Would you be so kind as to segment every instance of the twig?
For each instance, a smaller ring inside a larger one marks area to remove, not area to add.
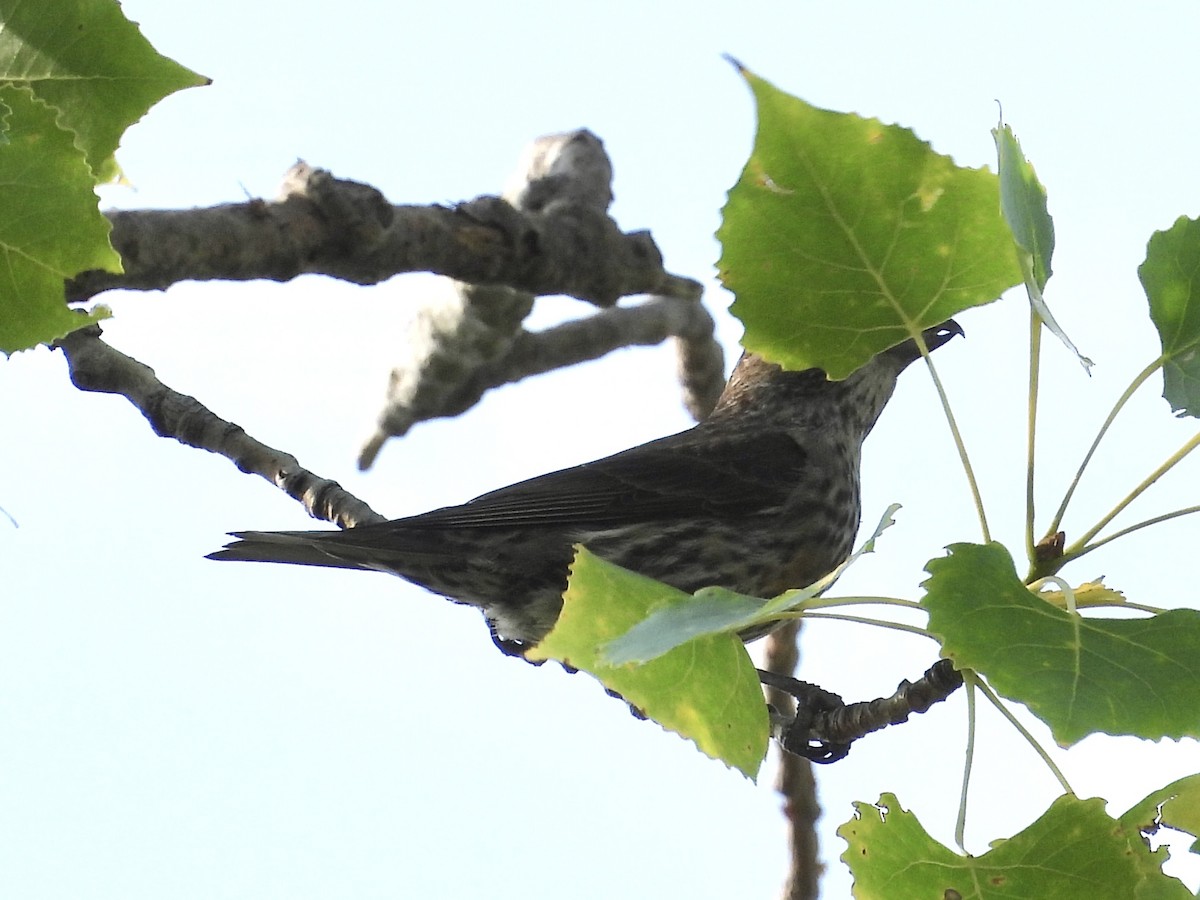
[[[510,343],[502,355],[467,372],[456,372],[445,382],[443,391],[425,390],[421,404],[389,406],[387,427],[364,448],[360,465],[370,464],[387,434],[400,435],[422,420],[459,415],[477,403],[486,391],[536,375],[595,359],[622,347],[658,344],[670,337],[676,338],[685,406],[695,419],[703,419],[712,409],[724,385],[724,355],[712,336],[713,322],[705,308],[698,303],[667,297],[656,297],[638,306],[613,308],[539,332],[521,331]],[[425,386],[436,379],[439,372],[424,370]],[[396,372],[392,378],[408,378]]]
[[[659,342],[672,334],[698,331],[691,323],[703,316],[707,354],[691,352],[681,360],[689,366],[702,366],[721,350],[712,337],[711,318],[699,307],[699,285],[678,283],[671,291],[659,291],[664,302],[677,301],[671,312],[689,308],[693,313],[665,328],[660,325],[652,342],[645,339],[646,324],[665,318],[644,306],[635,314],[609,309],[587,320],[584,327],[565,326],[534,336],[523,330],[522,323],[533,307],[534,295],[518,281],[474,283],[459,279],[454,294],[422,307],[410,330],[406,357],[391,372],[386,399],[375,429],[360,451],[359,468],[369,468],[388,439],[401,436],[419,421],[459,414],[474,405],[487,390],[537,373],[598,357],[613,349],[635,343]],[[540,137],[528,147],[495,212],[507,216],[531,216],[569,223],[583,241],[603,243],[603,231],[617,228],[606,212],[612,200],[612,166],[600,139],[587,130]],[[716,356],[717,379],[723,377],[723,356]],[[583,258],[570,265],[597,265],[595,260]],[[536,358],[558,360],[544,367],[537,366]],[[688,406],[708,413],[703,402]],[[689,367],[686,384],[696,377]]]
[[[848,743],[887,726],[904,723],[912,713],[924,713],[935,704],[945,700],[963,684],[963,677],[948,660],[943,659],[934,664],[916,682],[902,681],[892,696],[869,701],[858,702],[827,712],[816,712],[812,727],[813,733],[832,743]]]
[[[837,696],[817,686],[792,678],[760,670],[760,680],[797,698],[799,702],[795,718],[790,723],[780,717],[773,720],[773,733],[785,749],[816,762],[835,762],[847,756],[853,741],[888,726],[903,723],[913,713],[922,713],[947,698],[963,684],[963,676],[944,658],[931,666],[916,682],[902,681],[895,692],[889,697],[846,704]]]
[[[311,516],[334,523],[343,528],[383,521],[383,517],[333,481],[321,478],[300,466],[296,458],[253,439],[241,428],[220,418],[197,400],[173,390],[161,383],[151,368],[112,348],[100,338],[100,327],[94,326],[71,333],[56,343],[67,356],[72,381],[79,390],[123,395],[143,414],[156,434],[226,457],[242,471],[260,475],[303,504]]]

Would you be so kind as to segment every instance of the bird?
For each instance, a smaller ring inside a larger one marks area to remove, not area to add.
[[[817,581],[849,557],[860,522],[860,448],[893,392],[899,374],[922,354],[913,338],[880,352],[843,381],[829,380],[821,369],[787,370],[747,350],[739,359],[712,413],[694,427],[597,460],[518,482],[459,504],[412,516],[338,531],[250,531],[230,533],[237,539],[208,558],[383,571],[482,611],[497,647],[518,656],[549,633],[559,616],[576,543],[611,562],[689,592],[716,585],[747,595],[770,597]],[[963,331],[953,319],[921,332],[925,346],[933,351]]]

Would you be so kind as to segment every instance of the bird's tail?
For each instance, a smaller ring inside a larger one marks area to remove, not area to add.
[[[355,569],[370,568],[347,556],[345,547],[336,547],[329,539],[340,533],[329,531],[259,532],[258,531],[232,533],[238,540],[230,543],[222,549],[207,555],[208,559],[243,561],[268,562]]]

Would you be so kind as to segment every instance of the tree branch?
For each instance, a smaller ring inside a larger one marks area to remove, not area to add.
[[[815,713],[811,730],[829,743],[847,743],[890,725],[904,724],[912,713],[926,713],[934,704],[944,701],[963,684],[962,675],[948,659],[941,659],[929,668],[914,683],[904,679],[893,694],[888,697],[848,704],[843,707]]]
[[[772,716],[772,734],[785,749],[816,762],[831,763],[844,758],[855,740],[888,726],[904,723],[912,713],[923,713],[946,699],[963,684],[963,677],[948,659],[941,659],[924,672],[916,682],[902,681],[895,692],[888,697],[846,704],[841,697],[815,685],[773,671],[759,670],[761,683],[784,692],[797,700],[795,716],[790,720],[776,709]]]
[[[432,418],[457,415],[474,405],[487,390],[541,372],[595,358],[621,346],[662,341],[670,335],[689,335],[688,352],[680,357],[689,409],[700,418],[709,412],[723,381],[723,356],[712,336],[712,320],[699,304],[699,291],[684,290],[682,294],[665,293],[658,300],[634,309],[608,309],[594,316],[532,336],[521,325],[533,307],[534,293],[511,281],[506,285],[459,282],[454,296],[422,307],[411,327],[407,357],[391,372],[385,405],[377,417],[377,427],[359,452],[359,468],[368,469],[387,440],[405,434],[415,423]],[[578,131],[541,137],[529,146],[505,190],[499,206],[515,216],[551,217],[558,221],[588,224],[579,235],[583,240],[604,240],[588,233],[597,222],[616,229],[606,210],[612,200],[612,166],[601,141],[588,130]]]
[[[713,338],[713,320],[702,304],[670,297],[656,297],[638,306],[613,308],[539,332],[519,331],[495,358],[462,368],[461,358],[447,354],[443,366],[429,366],[415,374],[411,368],[394,369],[388,407],[382,412],[380,428],[364,447],[358,465],[367,469],[388,436],[401,435],[422,420],[459,415],[477,403],[486,391],[536,375],[595,359],[621,347],[656,344],[673,337],[676,341],[683,401],[690,414],[698,420],[704,418],[714,406],[725,383],[723,353]],[[420,377],[419,388],[413,383]]]
[[[391,206],[377,189],[298,162],[287,174],[278,199],[189,210],[111,211],[112,241],[124,260],[124,273],[85,272],[65,284],[68,301],[80,302],[108,289],[163,289],[181,280],[288,280],[304,273],[321,273],[361,284],[375,284],[402,272],[427,271],[457,279],[457,297],[419,309],[409,338],[410,357],[393,370],[377,429],[360,451],[359,467],[368,467],[386,440],[427,419],[457,415],[474,405],[488,389],[600,356],[619,347],[676,338],[685,406],[698,419],[710,412],[723,383],[723,353],[713,337],[712,319],[700,303],[700,283],[665,272],[659,250],[648,232],[623,233],[606,212],[611,200],[612,167],[601,141],[586,129],[537,139],[529,147],[501,197],[486,196],[452,207]],[[537,294],[567,294],[606,309],[595,316],[534,335],[521,328]],[[655,298],[633,309],[610,309],[620,297],[641,292]]]
[[[101,339],[98,325],[75,331],[55,343],[67,357],[72,383],[82,391],[122,394],[143,414],[157,435],[174,438],[183,444],[225,456],[244,472],[260,475],[301,503],[309,514],[344,528],[384,521],[383,517],[333,481],[319,477],[300,466],[295,457],[257,441],[238,426],[221,419],[194,398],[172,390],[159,381],[152,369],[111,347]]]
[[[374,187],[341,179],[299,161],[287,174],[281,197],[274,201],[254,200],[204,209],[109,211],[113,244],[123,258],[124,273],[88,271],[66,282],[67,301],[80,302],[108,289],[160,290],[182,280],[290,280],[302,274],[323,274],[360,284],[375,284],[401,273],[427,271],[475,284],[501,284],[536,295],[564,294],[607,308],[623,296],[646,293],[697,299],[702,289],[696,281],[664,272],[660,251],[647,231],[624,234],[604,212],[589,214],[577,206],[550,205],[536,212],[521,212],[499,197],[485,196],[454,206],[391,206]]]
[[[288,280],[304,273],[320,273],[362,284],[376,283],[401,272],[428,271],[460,279],[457,304],[424,310],[418,318],[421,340],[407,369],[396,369],[379,430],[364,449],[360,462],[367,464],[389,434],[403,434],[415,421],[465,412],[487,389],[605,354],[618,347],[677,339],[686,406],[697,419],[708,414],[723,385],[723,355],[713,336],[713,321],[700,303],[700,283],[664,272],[660,253],[648,232],[622,233],[610,216],[612,166],[600,140],[586,130],[540,138],[531,144],[502,197],[484,197],[452,207],[391,206],[377,189],[298,163],[287,173],[279,198],[193,210],[109,212],[113,243],[123,258],[124,273],[85,272],[66,283],[65,294],[74,303],[109,289],[162,289],[181,280]],[[309,473],[290,455],[259,443],[194,400],[159,383],[152,369],[105,344],[94,326],[56,342],[67,355],[73,381],[82,390],[122,393],[145,415],[157,434],[226,456],[244,471],[260,474],[302,502],[310,514],[345,527],[380,520],[377,514],[335,484]],[[613,309],[536,334],[520,327],[537,294],[567,294],[606,308],[628,293],[656,294],[637,308]]]

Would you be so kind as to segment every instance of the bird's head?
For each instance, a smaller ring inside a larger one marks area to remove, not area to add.
[[[820,427],[836,418],[863,438],[870,431],[893,391],[899,374],[922,355],[916,339],[909,339],[878,354],[844,380],[831,382],[820,368],[791,372],[746,351],[737,364],[711,417],[718,418],[735,413],[742,419],[768,418],[776,424],[806,427]],[[921,339],[930,353],[963,332],[959,324],[952,319],[922,332]]]

